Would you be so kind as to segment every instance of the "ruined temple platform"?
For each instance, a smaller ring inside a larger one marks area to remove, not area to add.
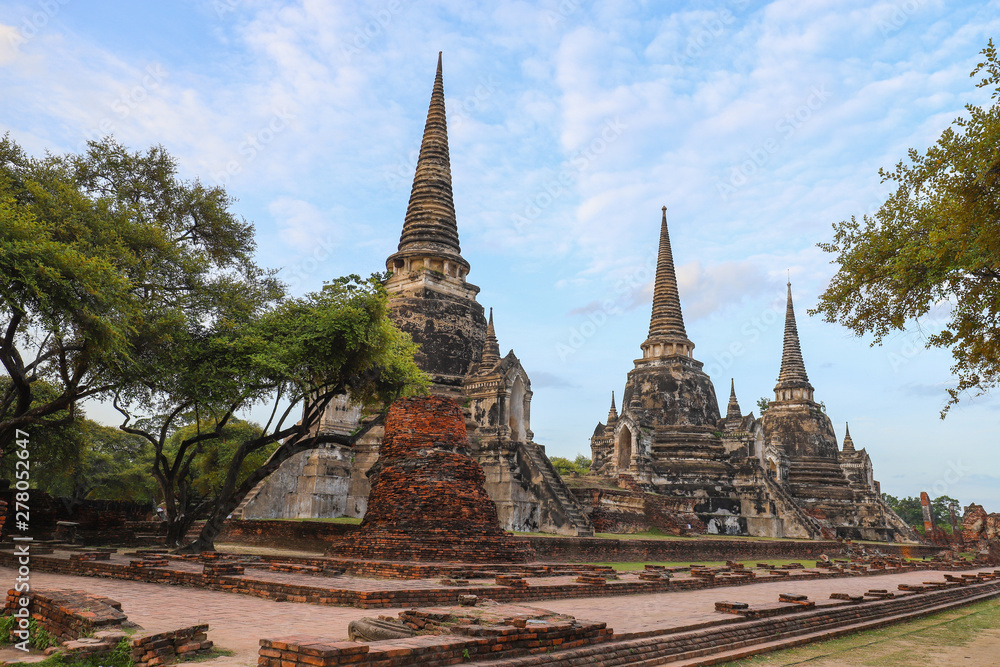
[[[275,600],[372,608],[458,604],[461,595],[473,595],[507,603],[592,597],[596,593],[603,597],[627,596],[747,585],[757,583],[869,577],[891,572],[918,572],[938,568],[941,564],[911,562],[896,568],[842,562],[833,567],[810,568],[804,567],[760,568],[747,570],[675,568],[668,579],[641,572],[615,573],[611,567],[567,562],[489,565],[477,564],[435,564],[298,556],[252,556],[212,552],[193,557],[151,552],[98,552],[55,548],[51,554],[35,554],[31,556],[32,571],[177,585],[236,593]],[[17,558],[12,552],[0,551],[0,566],[15,567]],[[950,566],[956,570],[972,568],[968,562]]]
[[[921,569],[909,572],[821,578],[797,578],[795,573],[771,581],[764,579],[734,588],[677,589],[664,593],[607,597],[607,592],[594,590],[589,597],[534,602],[530,606],[577,618],[587,629],[604,623],[614,633],[598,647],[584,644],[544,656],[512,657],[496,664],[593,664],[593,651],[600,651],[603,660],[618,656],[637,656],[633,661],[607,664],[644,664],[638,659],[671,650],[694,650],[698,637],[747,636],[767,632],[767,640],[733,650],[739,653],[767,646],[778,629],[797,634],[788,641],[802,641],[816,634],[845,632],[864,623],[881,623],[948,605],[947,599],[919,599],[929,594],[900,591],[898,586],[921,587],[925,581],[941,581],[941,589],[929,593],[950,596],[951,603],[997,594],[1000,581],[964,581],[945,588],[945,575],[960,580],[962,575],[950,570]],[[373,613],[364,609],[250,597],[225,591],[89,576],[58,574],[34,568],[31,582],[38,587],[80,589],[119,600],[131,619],[150,631],[174,627],[178,621],[210,624],[209,636],[217,646],[234,650],[236,655],[212,660],[212,666],[256,664],[260,640],[277,641],[286,636],[319,636],[338,643],[357,645],[346,641],[349,622]],[[752,606],[775,606],[781,594],[798,594],[818,603],[815,609],[753,621],[714,610],[719,600],[736,600]],[[460,650],[468,638],[418,637],[398,643],[393,650],[398,652]],[[888,600],[872,599],[856,605],[829,598],[834,593],[858,597],[873,589],[893,591],[898,597]],[[270,580],[297,578],[302,582],[328,578],[317,574],[272,573]],[[515,614],[524,606],[503,604],[486,608],[494,615]],[[397,581],[381,583],[432,588],[437,582]],[[377,613],[396,617],[405,607],[380,609]],[[0,576],[12,580],[15,570],[0,567]],[[429,664],[425,655],[401,664]],[[707,664],[703,659],[691,658],[675,664]],[[373,642],[369,650],[376,652],[386,642]],[[529,587],[549,577],[528,578]],[[190,573],[190,568],[177,566],[173,571]],[[993,572],[984,568],[962,573]],[[684,573],[675,573],[678,580],[686,578]],[[331,659],[323,664],[339,664]]]

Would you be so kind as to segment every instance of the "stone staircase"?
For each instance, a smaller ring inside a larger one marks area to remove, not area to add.
[[[232,513],[230,517],[234,520],[241,520],[245,519],[245,507],[254,500],[261,491],[269,479],[265,477],[246,495],[242,501]]]
[[[782,516],[793,517],[800,524],[803,529],[807,530],[811,539],[822,539],[823,536],[821,526],[818,520],[804,512],[788,491],[787,491],[776,481],[764,473],[760,478],[764,481],[764,485],[767,491],[780,507]]]
[[[554,468],[541,446],[534,442],[520,443],[519,447],[524,453],[533,472],[537,472],[544,480],[553,498],[557,500],[561,509],[574,528],[578,537],[591,537],[595,534],[593,525],[565,483]]]

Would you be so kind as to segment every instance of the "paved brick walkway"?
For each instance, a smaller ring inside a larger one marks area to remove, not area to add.
[[[622,597],[556,600],[534,603],[549,610],[591,620],[605,621],[619,634],[650,631],[665,628],[689,625],[720,618],[720,614],[714,611],[714,602],[725,600],[752,603],[777,602],[780,592],[806,595],[813,600],[828,599],[832,592],[842,592],[857,595],[872,589],[885,589],[896,592],[898,584],[917,584],[927,581],[943,581],[945,572],[928,570],[897,574],[752,584],[730,587]],[[987,568],[982,571],[992,572],[994,568]],[[973,573],[977,570],[970,570],[963,573]],[[961,574],[948,571],[953,575]]]
[[[209,636],[217,646],[236,651],[236,656],[212,661],[213,667],[255,665],[259,638],[295,634],[312,634],[334,638],[346,638],[348,622],[357,618],[384,614],[395,616],[401,609],[368,610],[273,601],[237,594],[176,586],[36,572],[32,574],[32,585],[41,588],[77,589],[104,595],[120,601],[129,619],[149,630],[168,630],[203,621],[211,626]],[[920,571],[900,574],[789,582],[760,583],[741,586],[634,596],[583,598],[534,602],[529,605],[596,621],[604,621],[618,633],[640,632],[718,619],[713,603],[723,599],[750,602],[775,602],[779,593],[788,592],[808,595],[812,599],[827,598],[831,592],[862,593],[872,588],[896,589],[898,584],[942,580],[944,572]],[[0,583],[13,581],[14,570],[0,567]]]
[[[346,639],[348,622],[357,618],[382,614],[395,616],[402,609],[366,610],[353,608],[279,602],[244,595],[177,586],[171,586],[93,577],[80,577],[35,571],[31,576],[31,584],[39,588],[78,589],[107,596],[119,601],[130,620],[151,631],[165,631],[197,623],[210,623],[209,638],[219,647],[237,651],[232,658],[212,662],[213,667],[227,665],[256,665],[258,642],[262,637],[296,634],[309,634]],[[15,576],[12,569],[0,568],[0,580],[6,588]]]

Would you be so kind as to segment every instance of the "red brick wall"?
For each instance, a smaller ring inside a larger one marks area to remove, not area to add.
[[[464,418],[457,402],[441,397],[427,396],[400,399],[391,406],[386,419],[385,433],[378,460],[368,473],[371,484],[367,512],[359,531],[347,535],[328,550],[331,555],[383,560],[452,561],[461,562],[523,562],[530,557],[530,547],[501,530],[495,504],[484,489],[485,476],[477,461],[469,455]]]

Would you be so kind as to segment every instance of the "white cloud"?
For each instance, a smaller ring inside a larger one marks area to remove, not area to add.
[[[678,266],[676,271],[679,291],[681,296],[685,319],[691,321],[722,313],[729,307],[738,305],[746,298],[758,298],[762,295],[777,290],[778,282],[753,261],[731,261],[705,267],[699,260]]]
[[[6,66],[14,61],[18,53],[18,45],[22,40],[20,32],[17,28],[0,23],[0,66]]]
[[[269,211],[279,226],[279,237],[286,244],[300,251],[305,252],[316,246],[318,240],[323,239],[329,242],[336,230],[329,214],[321,211],[312,204],[302,200],[286,197],[282,197],[269,204]]]

